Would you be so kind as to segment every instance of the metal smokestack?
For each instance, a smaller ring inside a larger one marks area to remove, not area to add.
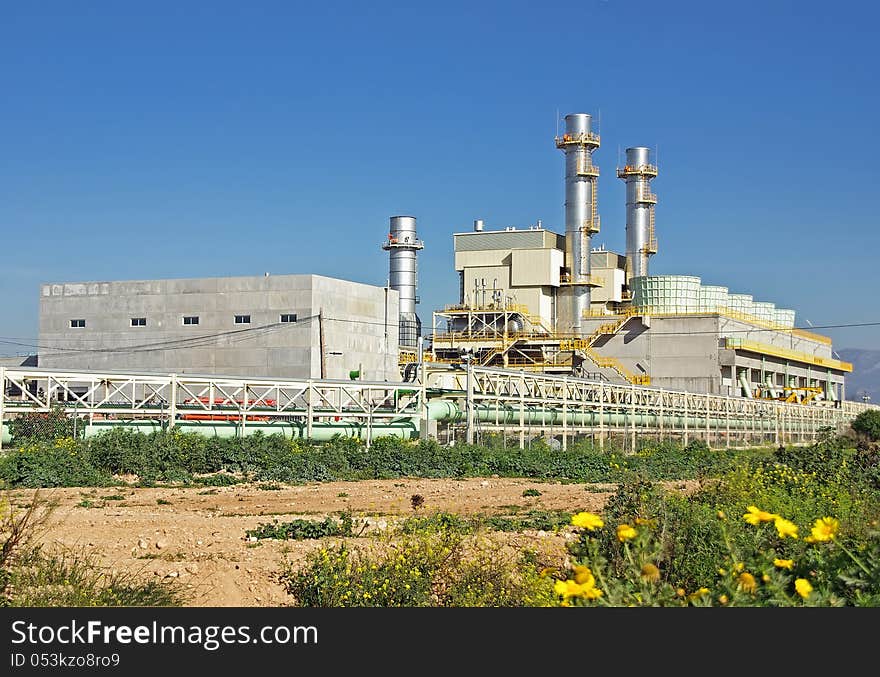
[[[657,245],[654,222],[657,197],[651,192],[650,181],[658,175],[657,167],[650,162],[650,149],[645,147],[632,147],[626,149],[626,159],[625,166],[617,171],[618,177],[626,182],[626,280],[628,285],[631,279],[648,275],[648,258],[657,252]]]
[[[417,283],[417,251],[424,247],[423,242],[417,238],[415,216],[392,216],[390,220],[390,229],[387,242],[382,245],[383,250],[389,251],[389,287],[399,292],[399,346],[416,347],[421,333],[421,324],[416,312],[416,304],[420,301],[416,295]]]
[[[592,286],[590,260],[590,237],[599,231],[600,225],[597,209],[597,181],[600,169],[592,164],[592,152],[601,145],[599,136],[591,132],[591,115],[580,113],[565,115],[565,134],[561,137],[556,137],[556,146],[565,152],[565,213],[566,235],[565,265],[568,271],[565,281],[571,296],[571,328],[574,333],[583,333],[582,318],[590,308],[591,290]]]

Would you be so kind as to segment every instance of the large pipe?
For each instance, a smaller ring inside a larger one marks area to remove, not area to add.
[[[366,439],[368,426],[366,422],[344,421],[329,423],[313,423],[311,437],[309,437],[306,423],[282,421],[266,423],[247,423],[242,432],[241,425],[234,422],[175,422],[174,430],[184,433],[196,433],[204,436],[226,438],[254,435],[259,432],[265,435],[280,434],[287,438],[303,439],[307,438],[317,441],[328,441],[337,435],[347,438]],[[87,439],[109,430],[120,429],[150,434],[166,429],[162,422],[154,420],[91,423],[85,427],[84,434]],[[369,428],[371,438],[390,436],[406,439],[418,439],[418,425],[411,419],[400,419],[389,423],[373,423]]]
[[[389,252],[389,287],[399,292],[399,345],[409,347],[416,347],[421,331],[421,323],[416,313],[417,295],[417,251],[425,246],[417,237],[415,216],[392,216],[390,220],[390,228],[387,242],[383,243],[382,249]]]
[[[627,285],[633,277],[648,276],[648,260],[657,250],[653,224],[656,197],[651,191],[650,182],[657,174],[657,167],[651,164],[650,149],[646,147],[631,147],[626,149],[626,160],[625,167],[618,170],[618,177],[626,182],[626,273]]]
[[[743,392],[744,397],[752,398],[753,394],[751,386],[748,380],[747,370],[741,370],[738,376],[738,380]]]
[[[682,429],[686,426],[696,431],[706,428],[707,418],[698,416],[687,416],[677,413],[668,413],[661,416],[657,411],[639,411],[632,413],[594,410],[585,412],[567,411],[563,417],[563,410],[554,408],[527,406],[522,409],[522,420],[525,425],[561,426],[564,418],[567,425],[590,427],[604,425],[620,427],[632,425],[639,427],[665,427]],[[521,416],[520,407],[513,405],[475,405],[474,417],[482,423],[505,425],[518,424]],[[708,418],[709,427],[718,430],[729,428],[733,430],[770,430],[775,428],[775,418],[756,419],[752,417],[744,418],[732,418],[713,416]],[[429,417],[433,420],[450,423],[463,422],[466,414],[453,402],[447,400],[429,402]]]
[[[557,136],[556,145],[565,152],[565,222],[566,228],[565,251],[565,265],[568,270],[568,283],[571,296],[571,330],[578,334],[584,333],[582,322],[584,313],[590,310],[591,295],[590,236],[600,229],[595,204],[597,196],[595,189],[598,170],[592,163],[592,153],[599,145],[599,137],[591,132],[591,116],[583,113],[565,115],[565,133],[561,139]]]

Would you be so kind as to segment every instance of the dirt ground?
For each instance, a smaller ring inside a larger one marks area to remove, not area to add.
[[[94,555],[99,563],[109,569],[159,577],[184,588],[190,606],[284,606],[290,601],[277,579],[286,561],[296,563],[329,540],[250,540],[244,532],[276,519],[282,522],[299,517],[319,517],[349,509],[354,517],[368,520],[371,529],[385,529],[394,519],[414,513],[411,498],[417,493],[425,499],[419,510],[422,514],[440,510],[462,514],[498,515],[531,509],[591,510],[598,513],[615,488],[611,485],[544,483],[526,479],[480,478],[474,479],[411,479],[324,483],[299,486],[242,484],[227,487],[42,489],[39,494],[56,503],[47,531],[40,537],[44,545],[78,549]],[[12,492],[13,504],[27,505],[35,492],[20,490]],[[538,531],[527,536],[540,542],[558,537]],[[523,497],[523,492],[531,487],[541,492],[541,496]]]

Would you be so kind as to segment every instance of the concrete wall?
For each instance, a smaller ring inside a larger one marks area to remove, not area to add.
[[[755,385],[763,383],[768,373],[777,385],[787,385],[790,377],[796,377],[798,386],[808,386],[814,379],[824,388],[829,379],[838,397],[843,392],[844,376],[841,372],[830,373],[823,367],[789,361],[779,357],[755,355],[721,348],[722,337],[738,337],[820,356],[830,355],[831,347],[817,341],[783,332],[763,330],[747,323],[708,314],[671,317],[649,317],[647,328],[640,317],[632,317],[615,336],[599,338],[593,348],[601,355],[617,359],[632,372],[650,374],[652,386],[725,395],[738,395],[742,392],[737,380],[740,369],[747,369],[750,382]],[[585,321],[589,334],[603,322],[600,318]]]
[[[387,337],[386,332],[386,291],[380,287],[311,275],[268,276],[51,284],[42,285],[40,300],[40,368],[221,374],[261,377],[320,377],[320,364],[318,311],[323,307],[326,351],[342,352],[342,356],[325,356],[328,378],[348,378],[348,371],[362,363],[369,378],[397,380],[398,292],[387,291]],[[280,323],[280,314],[297,314],[296,323]],[[235,315],[250,315],[250,324],[236,324]],[[198,316],[198,324],[184,325],[184,316]],[[132,326],[131,318],[146,318],[146,326]],[[85,320],[85,328],[71,327],[71,320]]]

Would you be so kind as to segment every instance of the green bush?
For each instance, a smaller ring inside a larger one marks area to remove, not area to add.
[[[852,429],[857,433],[866,437],[872,441],[880,441],[880,410],[870,409],[859,413],[851,423]]]
[[[318,539],[331,536],[353,536],[353,521],[350,513],[343,513],[339,520],[328,517],[321,521],[304,519],[295,519],[281,524],[276,520],[269,524],[262,523],[255,529],[246,530],[246,536],[261,539],[297,540]]]
[[[417,529],[412,521],[407,533],[395,532],[392,537],[373,548],[352,549],[344,544],[322,549],[312,554],[302,568],[287,567],[282,576],[282,581],[297,607],[493,607],[548,606],[553,602],[552,581],[541,574],[534,561],[524,553],[504,556],[497,545],[463,533],[456,527],[445,528],[436,522],[424,529]]]

